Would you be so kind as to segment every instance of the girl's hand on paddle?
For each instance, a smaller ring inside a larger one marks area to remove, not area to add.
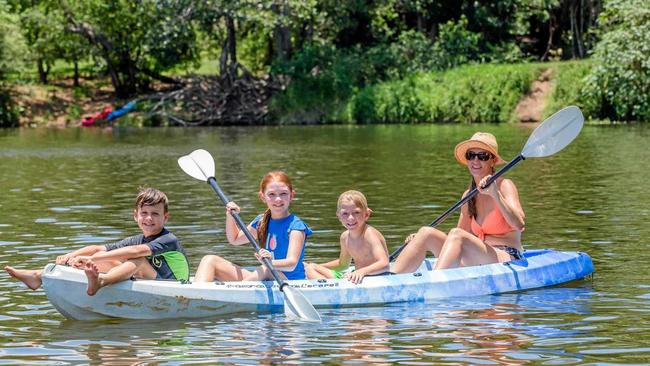
[[[239,213],[240,212],[240,208],[237,204],[232,201],[226,205],[226,208],[227,214],[232,215],[232,211]]]
[[[413,240],[416,235],[416,233],[411,233],[413,234],[408,235],[404,241],[404,244],[406,244]]]
[[[487,182],[492,176],[493,175],[488,175],[482,178],[477,186],[478,191],[482,194],[486,194],[493,197],[496,197],[497,191],[496,184],[491,184],[487,187],[483,188],[484,186]]]
[[[268,258],[269,260],[273,260],[272,255],[268,250],[264,249],[260,249],[255,255],[259,262],[263,264],[263,258]]]
[[[344,274],[344,278],[348,279],[351,283],[357,284],[361,283],[365,275],[365,274],[359,271],[355,271],[353,272],[349,272]]]

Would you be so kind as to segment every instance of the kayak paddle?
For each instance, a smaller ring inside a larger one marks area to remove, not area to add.
[[[520,154],[497,172],[486,182],[485,187],[489,186],[498,178],[509,170],[521,161],[531,157],[544,157],[552,155],[560,151],[574,140],[581,130],[584,120],[582,113],[578,107],[574,106],[568,106],[557,112],[545,120],[536,128],[528,139]],[[475,188],[464,197],[432,222],[429,226],[435,227],[444,220],[452,213],[468,201],[478,193],[478,188]],[[395,251],[390,255],[389,260],[392,261],[398,256],[408,243],[403,244]]]
[[[268,268],[279,285],[280,290],[284,296],[284,310],[286,315],[299,318],[303,320],[315,322],[321,322],[320,315],[306,297],[297,289],[292,287],[282,280],[274,266],[268,258],[263,258],[264,265]],[[215,166],[214,161],[210,153],[202,149],[198,149],[189,154],[178,159],[178,163],[184,172],[198,180],[207,181],[219,197],[225,205],[230,201],[218,185],[214,176],[215,172]],[[253,236],[237,212],[230,211],[238,226],[246,236],[257,253],[260,249],[258,242]]]

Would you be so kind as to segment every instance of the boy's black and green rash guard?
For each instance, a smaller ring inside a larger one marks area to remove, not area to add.
[[[148,261],[158,274],[157,279],[166,279],[189,280],[189,263],[180,242],[174,234],[164,228],[158,235],[146,237],[142,234],[128,237],[118,242],[106,244],[105,247],[107,251],[135,245],[145,244],[150,248],[152,255],[147,257]]]

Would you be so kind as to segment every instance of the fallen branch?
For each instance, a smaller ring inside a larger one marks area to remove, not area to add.
[[[194,76],[183,81],[181,89],[159,93],[143,98],[154,102],[147,114],[149,117],[160,116],[176,124],[183,126],[220,125],[239,125],[262,124],[267,121],[268,113],[268,103],[274,91],[281,90],[282,84],[269,78],[256,78],[238,64],[228,72],[221,76]],[[241,75],[237,76],[237,69],[242,70]]]

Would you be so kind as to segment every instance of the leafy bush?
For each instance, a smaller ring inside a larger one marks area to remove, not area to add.
[[[419,97],[414,91],[414,85],[420,81],[413,74],[447,69],[486,57],[479,52],[480,34],[469,31],[467,19],[463,15],[457,22],[450,21],[439,26],[437,39],[435,43],[424,34],[413,30],[400,32],[394,41],[387,41],[365,48],[337,49],[333,46],[321,45],[309,45],[299,52],[288,62],[274,65],[272,73],[282,75],[290,81],[287,90],[275,97],[271,107],[272,114],[281,122],[318,123],[345,120],[353,120],[363,123],[370,121],[417,121],[431,118]],[[403,80],[370,89],[364,87],[390,80]],[[513,58],[515,53],[508,44],[502,46],[509,50],[508,58]],[[387,104],[379,106],[374,103],[380,100]],[[504,116],[489,118],[496,121]],[[348,103],[353,94],[354,102]],[[486,55],[490,60],[493,55]],[[488,117],[481,113],[481,118]]]
[[[467,19],[463,14],[458,22],[449,21],[439,26],[439,36],[434,45],[432,57],[435,61],[436,68],[442,70],[454,67],[478,59],[479,49],[479,43],[482,35],[472,32],[467,29],[468,23]]]
[[[18,127],[18,117],[15,106],[12,100],[9,92],[0,84],[0,128],[9,127]]]
[[[410,123],[433,122],[500,122],[510,120],[516,105],[522,95],[528,92],[531,82],[538,76],[540,66],[532,64],[506,65],[483,64],[481,65],[467,65],[444,72],[421,73],[403,80],[386,82],[364,88],[350,100],[350,114],[347,122],[358,123]]]
[[[352,94],[354,87],[360,83],[362,63],[356,54],[337,50],[332,46],[317,46],[313,45],[307,47],[286,63],[274,65],[274,73],[282,75],[290,80],[290,86],[282,93],[277,95],[271,103],[271,112],[283,123],[326,122],[328,117],[338,109]]]
[[[29,52],[24,39],[20,31],[20,23],[18,15],[10,13],[6,1],[0,0],[0,79],[4,79],[8,74],[21,72],[25,65],[26,59]]]
[[[606,4],[600,20],[605,30],[601,41],[597,44],[595,49],[593,67],[586,80],[584,91],[586,97],[587,109],[592,110],[601,118],[608,118],[616,120],[635,120],[650,121],[650,35],[650,2],[643,0],[609,0]]]

